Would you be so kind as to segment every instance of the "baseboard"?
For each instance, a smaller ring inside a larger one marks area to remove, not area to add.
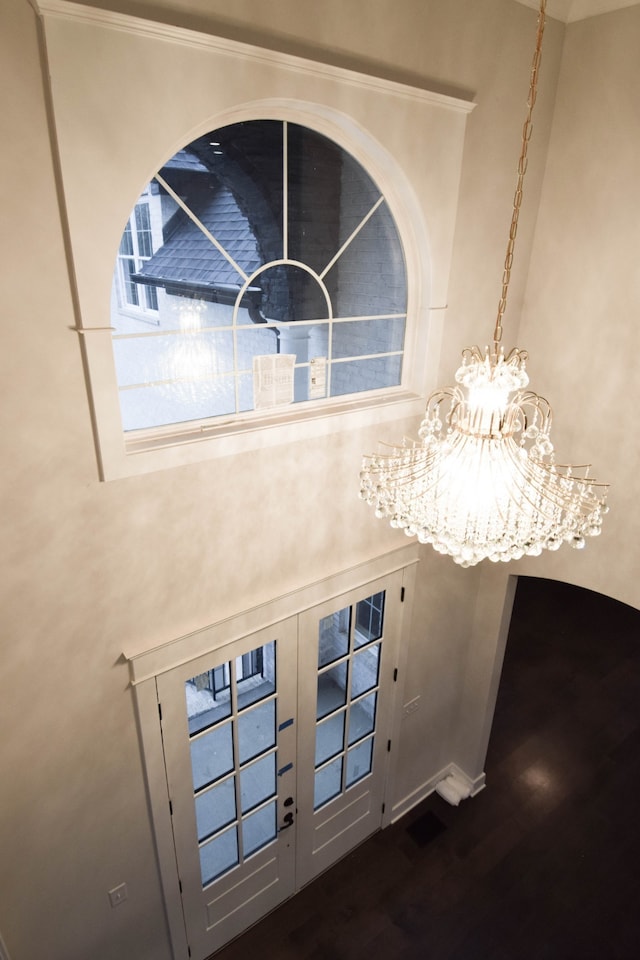
[[[470,794],[469,792],[470,797],[474,797],[486,787],[486,777],[484,772],[475,778],[471,778],[460,768],[453,762],[449,767],[448,772],[456,775],[457,778],[466,783],[469,788]]]
[[[469,786],[470,797],[477,795],[485,786],[486,782],[484,772],[476,778],[471,778],[460,768],[455,763],[451,763],[426,781],[393,806],[390,811],[389,817],[383,823],[383,827],[394,823],[425,799],[434,791],[437,784],[451,774],[455,774],[457,778]]]

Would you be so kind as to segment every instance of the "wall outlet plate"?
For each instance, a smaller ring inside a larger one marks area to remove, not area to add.
[[[108,892],[110,902],[112,907],[115,907],[128,899],[128,891],[126,883],[122,883]]]

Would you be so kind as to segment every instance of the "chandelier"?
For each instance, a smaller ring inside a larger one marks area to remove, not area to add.
[[[486,559],[498,562],[540,555],[543,549],[556,550],[565,542],[578,549],[585,547],[585,537],[600,534],[608,486],[589,477],[590,465],[570,466],[556,463],[551,437],[552,409],[546,400],[527,389],[526,351],[514,348],[506,354],[501,344],[502,326],[510,278],[536,93],[547,0],[541,0],[514,203],[493,343],[483,351],[476,346],[462,350],[462,363],[455,375],[457,385],[438,389],[430,395],[417,440],[406,440],[379,453],[365,456],[360,477],[360,497],[375,509],[375,515],[453,559],[464,568]]]

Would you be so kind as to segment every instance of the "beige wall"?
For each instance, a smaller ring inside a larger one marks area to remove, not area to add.
[[[2,481],[3,523],[0,706],[0,931],[14,960],[165,960],[169,953],[124,649],[151,647],[400,545],[406,540],[375,520],[355,496],[360,454],[374,448],[379,432],[369,428],[234,457],[107,483],[99,483],[74,317],[46,116],[35,15],[26,0],[5,0],[0,6],[2,251]],[[566,27],[552,20],[548,25],[530,174],[505,338],[513,343],[524,297],[521,345],[531,350],[533,383],[556,406],[558,447],[572,456],[591,455],[615,486],[608,528],[582,555],[569,551],[512,569],[463,570],[426,550],[419,571],[405,700],[421,694],[421,708],[405,720],[397,765],[396,797],[399,801],[453,759],[473,776],[481,775],[503,638],[500,627],[508,575],[519,570],[576,582],[640,606],[633,524],[621,519],[632,502],[637,451],[625,448],[613,415],[617,383],[630,410],[639,387],[631,369],[639,286],[632,259],[639,231],[631,215],[637,184],[630,178],[638,142],[637,110],[640,69],[631,53],[640,31],[638,8],[568,27],[554,131],[527,294],[525,278]],[[512,0],[324,0],[271,0],[199,0],[117,3],[93,4],[152,15],[168,14],[177,23],[419,84],[447,93],[473,96],[478,105],[469,118],[441,364],[442,381],[450,382],[462,346],[490,338],[495,315],[536,14]],[[569,357],[580,362],[585,378],[570,377],[585,395],[586,408],[575,409],[560,379]],[[126,880],[128,903],[111,911],[106,890]],[[77,127],[90,129],[97,117],[78,110]],[[583,57],[595,49],[599,69],[591,76]],[[176,96],[188,96],[188,77],[175,77]],[[604,372],[606,396],[586,392]],[[384,425],[385,436],[403,435],[407,423]],[[118,103],[105,121],[117,120]]]
[[[593,462],[595,476],[611,482],[610,510],[600,539],[590,542],[582,555],[556,553],[526,565],[526,572],[577,583],[640,608],[640,557],[637,502],[640,450],[634,416],[640,402],[640,379],[637,362],[640,348],[640,270],[637,263],[640,246],[640,183],[636,174],[640,147],[640,66],[637,55],[640,38],[640,4],[617,12],[571,24],[567,31],[550,149],[523,316],[521,341],[531,351],[530,373],[537,387],[554,405],[556,450],[565,462]]]

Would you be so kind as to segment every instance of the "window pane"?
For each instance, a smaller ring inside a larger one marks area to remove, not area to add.
[[[362,167],[337,144],[316,132],[296,124],[288,124],[289,174],[289,217],[288,228],[290,257],[308,264],[320,274],[324,270],[379,198],[379,192]]]
[[[377,693],[373,693],[351,705],[350,711],[349,728],[349,745],[351,745],[365,736],[374,731],[376,713]]]
[[[342,706],[346,703],[347,663],[342,663],[325,671],[318,676],[317,704],[317,716],[318,720]]]
[[[252,330],[239,330],[237,334],[237,370],[252,371],[254,356],[270,355],[278,353],[278,337],[275,328],[265,326]]]
[[[401,381],[402,356],[388,356],[363,360],[338,362],[331,365],[331,396],[338,396],[399,385]]]
[[[214,328],[204,328],[197,332],[114,340],[114,354],[120,387],[159,381],[175,381],[177,385],[173,389],[177,399],[182,395],[186,397],[204,394],[203,387],[198,384],[213,380],[221,374],[232,372],[233,366],[233,342],[231,333]],[[191,389],[192,382],[197,385]]]
[[[122,423],[125,431],[208,418],[235,413],[235,390],[233,377],[222,377],[210,384],[204,383],[187,388],[180,384],[143,387],[121,390],[119,395]]]
[[[319,647],[318,666],[321,667],[343,656],[348,652],[351,608],[346,607],[320,620],[319,629]]]
[[[239,412],[245,412],[254,409],[255,405],[254,399],[253,376],[253,372],[239,375],[236,379],[237,384],[238,396],[237,407]]]
[[[315,765],[319,766],[327,760],[342,751],[344,744],[345,712],[341,711],[316,725],[316,738]]]
[[[230,691],[228,686],[223,686],[219,676],[224,675],[224,666],[195,676],[185,683],[185,690],[189,730],[190,734],[196,733],[212,725],[229,716],[231,711]],[[229,666],[225,664],[227,671]]]
[[[232,770],[234,765],[233,757],[232,726],[231,722],[227,722],[220,726],[216,727],[207,733],[190,742],[192,768],[193,786],[196,791],[208,784],[213,782]]]
[[[195,803],[198,840],[202,840],[216,832],[236,819],[235,785],[235,777],[231,777],[218,785],[211,788],[204,793],[195,798]]]
[[[263,704],[242,713],[238,718],[239,763],[242,764],[264,752],[275,745],[276,734],[275,729],[275,701],[271,700]]]
[[[406,313],[406,277],[404,255],[396,227],[387,207],[384,202],[362,227],[324,278],[334,297],[334,316],[347,317]]]
[[[372,354],[401,351],[403,347],[405,328],[405,318],[381,319],[354,321],[336,323],[333,328],[332,357],[337,358],[354,357]]]
[[[240,774],[241,800],[242,813],[245,813],[272,796],[276,795],[276,753],[271,753],[257,761],[243,768]]]
[[[237,696],[238,710],[242,710],[275,692],[275,642],[273,641],[263,646],[258,648],[236,659]]]
[[[380,643],[362,649],[354,654],[352,666],[351,699],[355,699],[365,692],[376,686],[378,682],[378,677],[380,653]]]
[[[385,592],[382,591],[359,602],[356,606],[356,620],[354,645],[357,647],[372,640],[379,639],[382,635]]]
[[[280,353],[296,355],[294,403],[304,403],[395,386],[400,382],[406,311],[406,271],[400,238],[389,210],[372,178],[340,145],[301,125],[258,120],[230,125],[205,134],[173,155],[142,193],[123,232],[116,268],[119,297],[112,309],[111,324],[117,334],[133,338],[114,348],[124,431],[128,431],[246,413],[255,408],[251,374],[253,357]],[[185,343],[174,337],[172,346],[146,337],[150,312],[158,329],[166,334],[173,330],[192,335]],[[310,360],[325,359],[327,374],[310,386]],[[235,337],[211,339],[211,328],[235,329]],[[354,317],[336,325],[331,334],[329,320]],[[200,320],[196,328],[188,321],[194,310]]]
[[[342,766],[343,762],[342,756],[338,758],[319,770],[315,772],[314,793],[314,811],[342,792],[341,791]]]
[[[347,759],[346,788],[350,786],[370,773],[372,768],[373,738],[369,738],[348,750]]]
[[[273,802],[244,818],[242,823],[243,837],[243,850],[245,858],[275,839],[277,833],[276,818],[276,803]]]
[[[234,826],[224,833],[212,839],[200,848],[200,858],[202,882],[203,887],[218,877],[225,873],[239,862],[238,851],[237,826]]]

